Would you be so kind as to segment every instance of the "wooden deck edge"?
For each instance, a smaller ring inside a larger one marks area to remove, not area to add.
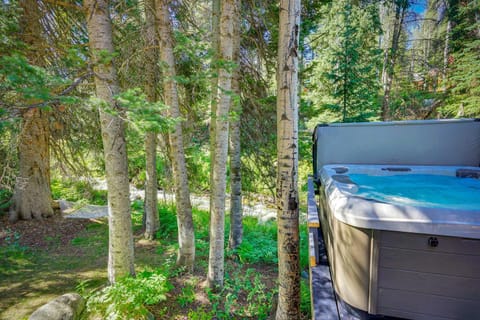
[[[320,226],[317,203],[316,204],[314,185],[312,175],[308,179],[308,209],[307,213],[308,219],[307,225],[309,234],[310,288],[311,296],[312,320],[340,320],[329,267],[326,257],[326,253]]]

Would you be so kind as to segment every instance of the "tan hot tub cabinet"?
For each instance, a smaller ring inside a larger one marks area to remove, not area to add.
[[[475,119],[460,120],[409,121],[401,122],[321,125],[316,127],[313,138],[314,179],[318,195],[318,210],[310,203],[314,197],[310,191],[308,220],[311,242],[311,268],[319,263],[318,250],[315,246],[317,239],[315,229],[319,224],[327,252],[333,286],[338,298],[355,309],[371,315],[379,315],[418,320],[480,319],[480,230],[477,226],[466,237],[438,234],[430,234],[366,228],[337,220],[329,203],[325,186],[320,184],[320,170],[326,164],[360,164],[452,166],[463,166],[478,167],[480,163],[480,122]],[[313,318],[319,319],[317,311]]]

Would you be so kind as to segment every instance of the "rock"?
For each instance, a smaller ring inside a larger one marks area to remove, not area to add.
[[[37,309],[37,310],[32,313],[28,320],[73,320],[78,319],[83,310],[85,306],[85,301],[79,294],[75,293],[68,293],[58,297]]]

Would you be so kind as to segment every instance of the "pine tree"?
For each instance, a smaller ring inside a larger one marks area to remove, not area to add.
[[[352,121],[360,121],[375,117],[378,111],[378,91],[379,87],[378,72],[380,57],[376,38],[379,32],[379,23],[377,10],[375,6],[369,5],[362,7],[353,4],[352,0],[344,0],[325,5],[322,9],[325,18],[320,22],[321,28],[311,36],[313,43],[316,57],[313,62],[311,82],[306,86],[313,89],[312,95],[307,95],[313,102],[321,106],[323,112],[331,115],[329,120]]]
[[[457,23],[453,33],[453,51],[451,55],[452,59],[450,82],[451,90],[450,105],[446,107],[444,111],[448,116],[467,117],[478,117],[480,114],[480,16],[478,1],[472,0],[459,5],[455,19]]]

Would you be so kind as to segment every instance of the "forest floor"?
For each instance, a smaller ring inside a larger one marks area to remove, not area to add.
[[[59,215],[39,221],[20,221],[16,223],[9,223],[6,214],[0,214],[0,319],[25,319],[37,308],[55,297],[68,292],[78,292],[83,295],[105,285],[107,281],[108,225],[106,219],[65,219]],[[277,286],[276,281],[277,275],[276,264],[265,262],[243,263],[235,256],[227,256],[225,269],[226,275],[225,290],[216,296],[205,288],[206,271],[208,263],[208,242],[205,237],[208,233],[208,226],[203,226],[204,240],[201,235],[197,241],[196,266],[193,273],[189,274],[174,269],[168,276],[170,290],[166,295],[166,300],[148,307],[157,319],[247,319],[259,319],[268,317]],[[162,232],[162,236],[170,239],[147,241],[142,239],[141,214],[137,207],[136,217],[134,212],[135,260],[136,270],[151,270],[174,264],[176,247],[174,229],[167,225],[168,221],[163,222],[169,230]],[[258,245],[253,244],[253,248],[257,250]]]

